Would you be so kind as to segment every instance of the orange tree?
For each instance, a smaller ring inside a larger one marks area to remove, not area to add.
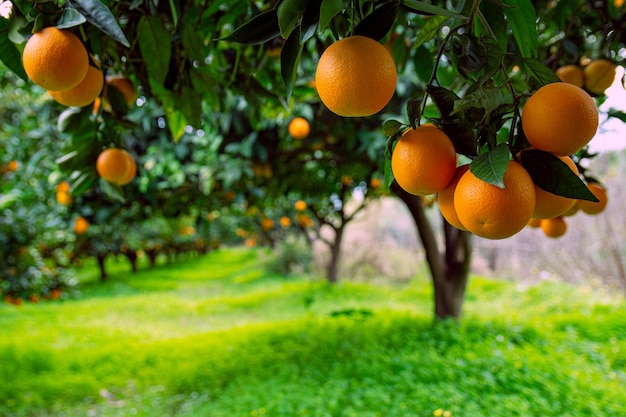
[[[469,163],[471,174],[491,185],[503,188],[505,172],[511,158],[519,161],[539,188],[571,198],[595,200],[579,177],[549,152],[530,148],[520,120],[527,98],[541,87],[559,80],[554,71],[562,65],[582,62],[581,58],[606,58],[617,64],[621,58],[618,52],[624,45],[624,14],[620,3],[603,2],[601,7],[583,0],[564,2],[519,0],[493,1],[467,1],[449,9],[447,3],[398,0],[340,2],[336,0],[293,0],[231,4],[227,1],[168,3],[74,0],[63,3],[14,1],[13,15],[2,23],[2,62],[25,79],[18,51],[30,33],[52,25],[77,33],[106,74],[126,73],[141,89],[140,103],[153,103],[160,113],[154,120],[175,141],[200,128],[217,141],[238,122],[228,114],[241,111],[246,121],[241,145],[253,147],[262,142],[263,124],[286,108],[287,115],[306,94],[302,90],[315,72],[315,64],[333,42],[355,35],[370,38],[388,46],[398,69],[396,92],[384,112],[396,115],[382,126],[389,139],[386,151],[378,154],[379,167],[385,162],[386,184],[401,197],[414,215],[435,283],[436,316],[460,316],[471,251],[470,234],[444,223],[445,251],[440,251],[433,228],[426,220],[421,198],[403,190],[393,178],[392,157],[395,145],[405,129],[431,122],[450,138],[461,161]],[[111,133],[133,121],[126,116],[128,106],[114,87],[104,91],[102,113],[84,120],[93,125],[70,123],[67,159],[72,159],[71,171],[76,192],[90,190],[99,183],[92,169],[99,149],[122,144],[119,136],[97,133],[89,140],[76,140],[87,128],[99,132],[100,115],[111,122]],[[218,157],[216,167],[225,169],[211,176],[217,184],[236,185],[250,152],[231,158],[233,145]],[[594,82],[589,90],[597,101],[603,100],[597,83],[605,77],[595,69],[582,78]],[[344,114],[369,117],[355,119],[354,124],[365,126],[381,116],[369,116],[371,110],[355,109]],[[323,163],[356,157],[353,147],[345,147],[340,159],[320,159],[319,167],[333,166]],[[363,78],[358,91],[376,92],[379,85],[374,78]],[[100,183],[101,191],[111,197],[128,191]],[[576,151],[575,160],[588,156],[584,148]],[[376,67],[380,60],[360,67]],[[72,120],[73,109],[62,118]],[[591,175],[583,170],[581,177],[587,180]],[[355,179],[357,185],[371,173]],[[303,187],[299,192],[304,196],[309,188]],[[621,112],[609,113],[623,119]]]

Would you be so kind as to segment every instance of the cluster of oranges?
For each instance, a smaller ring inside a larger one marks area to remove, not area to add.
[[[605,90],[611,86],[615,80],[616,70],[616,65],[610,60],[600,58],[589,62],[582,68],[575,64],[570,64],[559,67],[556,71],[556,75],[563,81],[585,89],[592,94],[600,95],[604,94]]]
[[[99,110],[100,104],[100,95],[107,86],[112,86],[121,92],[125,98],[128,106],[132,105],[137,97],[137,92],[131,81],[124,75],[110,75],[105,78],[103,73],[96,61],[88,52],[81,40],[69,30],[47,27],[31,35],[24,48],[22,58],[25,71],[29,77],[34,83],[47,90],[51,97],[62,105],[69,106],[83,107],[94,103],[95,111]]]
[[[587,207],[588,212],[601,210],[606,204],[606,193],[601,193],[602,188],[596,184],[589,184],[588,188],[599,197],[599,203],[562,197],[545,191],[534,184],[531,177],[521,164],[513,160],[509,161],[503,178],[504,188],[487,183],[474,175],[469,165],[457,166],[457,156],[453,143],[443,131],[432,125],[427,124],[406,131],[398,141],[392,155],[391,165],[396,182],[406,191],[414,195],[423,196],[438,193],[438,204],[444,218],[455,227],[488,239],[502,239],[512,236],[524,228],[531,219],[556,219],[569,212],[576,203],[581,209]],[[563,82],[549,84],[541,88],[527,100],[522,113],[522,128],[532,148],[552,153],[578,175],[578,170],[573,160],[568,156],[576,153],[592,139],[596,132],[599,120],[595,101],[582,88]],[[552,222],[546,221],[546,230]]]
[[[105,79],[102,71],[89,54],[82,41],[70,31],[53,27],[47,27],[31,35],[25,46],[22,55],[24,68],[28,76],[34,83],[47,90],[54,100],[66,106],[83,107],[94,103],[94,111],[100,110],[100,96],[105,86],[112,86],[121,92],[129,106],[136,100],[137,92],[133,85],[127,77],[119,75],[110,76]],[[111,148],[100,153],[96,163],[96,170],[102,178],[114,184],[126,185],[136,177],[136,162],[126,150]],[[62,182],[57,187],[57,201],[63,205],[71,205],[72,199],[68,182]],[[89,224],[82,218],[77,218],[74,230],[77,234],[85,233]]]
[[[103,72],[98,68],[90,64],[90,57],[85,47],[80,39],[70,31],[53,27],[46,27],[32,35],[27,42],[23,51],[23,63],[26,73],[33,82],[47,90],[54,99],[63,105],[83,107],[93,102],[101,93],[104,83]]]

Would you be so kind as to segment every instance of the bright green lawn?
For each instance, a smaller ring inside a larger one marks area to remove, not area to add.
[[[518,284],[472,277],[462,326],[446,323],[433,324],[431,289],[427,277],[418,277],[408,284],[369,284],[344,282],[333,287],[317,279],[273,276],[265,271],[262,252],[244,249],[224,249],[200,258],[130,274],[126,263],[108,265],[112,275],[108,283],[98,284],[94,267],[81,269],[81,298],[19,307],[0,305],[0,416],[243,416],[285,416],[354,417],[434,416],[445,411],[456,417],[517,416],[626,416],[626,307],[620,302],[585,289],[550,283],[524,288]]]

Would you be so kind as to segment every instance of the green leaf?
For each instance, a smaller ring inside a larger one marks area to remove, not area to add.
[[[610,109],[607,114],[608,117],[611,118],[616,118],[620,120],[625,123],[626,123],[626,113],[622,111],[614,109]]]
[[[532,149],[521,152],[521,161],[522,165],[528,172],[536,185],[545,191],[561,196],[574,199],[581,199],[596,202],[599,200],[589,190],[580,177],[573,172],[567,164],[553,154],[544,151]]]
[[[431,97],[437,108],[442,118],[446,118],[450,116],[454,108],[456,100],[460,99],[455,93],[450,90],[440,87],[433,85],[427,85],[427,94]]]
[[[454,115],[462,111],[468,110],[471,108],[479,108],[484,109],[486,113],[490,112],[500,105],[502,101],[502,94],[500,89],[496,87],[485,87],[480,89],[479,89],[463,98],[454,101],[454,107],[450,115]]]
[[[355,29],[354,34],[368,37],[378,41],[384,37],[390,30],[397,16],[399,1],[391,1],[384,4],[376,9],[359,22]]]
[[[445,16],[449,18],[454,18],[463,20],[467,20],[467,17],[448,10],[444,8],[439,7],[426,2],[419,1],[413,0],[401,0],[401,6],[406,9],[414,13],[421,14],[434,15]]]
[[[479,10],[489,27],[484,29],[483,24],[479,19],[477,26],[483,29],[481,33],[485,36],[489,36],[493,34],[497,40],[501,50],[506,52],[507,48],[508,36],[508,27],[501,7],[494,2],[490,1],[484,1],[480,3]]]
[[[317,30],[318,24],[320,17],[321,8],[322,0],[310,0],[302,17],[301,27],[301,31],[302,43],[304,43],[314,36]]]
[[[525,58],[522,62],[525,69],[535,80],[539,82],[541,86],[551,83],[561,81],[551,69],[539,61],[535,59],[529,58]]]
[[[465,122],[457,118],[447,118],[443,119],[429,119],[429,121],[436,125],[439,128],[444,131],[454,144],[455,150],[458,154],[469,156],[475,156],[477,155],[475,134],[470,126]]]
[[[270,40],[281,34],[278,17],[277,9],[273,9],[259,14],[243,24],[228,35],[217,40],[221,40],[252,45],[260,44]]]
[[[343,10],[345,6],[344,1],[340,0],[323,0],[320,11],[319,28],[320,32],[324,31],[328,26],[333,18]]]
[[[422,106],[423,101],[423,97],[419,98],[409,98],[406,104],[407,114],[411,127],[415,129],[417,126],[421,118]]]
[[[506,187],[505,186],[503,178],[510,160],[510,154],[507,144],[501,144],[490,151],[477,156],[470,164],[470,169],[473,174],[480,179],[488,183],[503,189]]]
[[[283,0],[278,7],[277,13],[281,36],[287,40],[303,15],[309,0]]]
[[[536,58],[538,53],[538,36],[536,24],[537,17],[531,0],[502,0],[502,10],[507,18],[517,45],[522,57],[527,58]]]
[[[293,85],[296,78],[297,71],[303,49],[303,46],[300,42],[300,38],[301,32],[299,27],[297,27],[286,40],[281,51],[281,73],[287,92],[287,98],[290,97],[293,89]]]
[[[87,21],[118,42],[127,47],[131,47],[129,42],[114,16],[111,12],[108,7],[98,0],[68,0],[67,3],[74,8],[87,19]]]
[[[60,29],[65,29],[81,25],[87,21],[87,19],[75,9],[71,7],[66,7],[63,12],[58,21],[56,27]]]
[[[119,185],[113,184],[101,178],[99,184],[102,189],[106,195],[112,199],[123,203],[125,200],[124,191]]]
[[[395,135],[401,130],[404,125],[400,122],[392,119],[388,120],[386,120],[383,124],[383,134],[386,136],[391,136]]]
[[[9,38],[9,21],[3,18],[0,18],[0,61],[2,61],[6,67],[23,80],[28,82],[28,77],[23,67],[20,53],[13,42]]]
[[[171,54],[171,43],[170,36],[164,27],[158,16],[142,16],[138,25],[138,42],[141,53],[146,64],[148,73],[159,85],[163,85],[168,72]]]
[[[418,33],[414,42],[413,43],[413,47],[416,48],[420,47],[422,44],[434,38],[438,34],[441,27],[449,18],[448,16],[443,16],[440,15],[436,16],[432,16],[427,18],[426,22],[423,26]]]

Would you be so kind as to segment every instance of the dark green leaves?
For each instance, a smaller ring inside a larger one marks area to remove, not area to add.
[[[513,35],[521,55],[526,58],[536,58],[538,50],[538,36],[536,24],[536,15],[534,6],[530,0],[503,0],[501,7],[509,23]]]
[[[541,86],[554,82],[559,82],[560,80],[552,70],[538,60],[530,58],[526,58],[522,61],[525,68],[526,72],[532,76],[535,80],[539,82]]]
[[[284,81],[287,91],[287,97],[290,97],[296,76],[298,64],[303,50],[303,46],[300,42],[300,29],[298,26],[291,34],[284,44],[281,51],[281,75]]]
[[[75,9],[70,7],[66,7],[60,17],[57,23],[56,27],[60,29],[64,29],[73,27],[78,26],[88,21],[84,16]]]
[[[439,7],[426,2],[411,0],[402,0],[401,4],[403,8],[411,12],[420,14],[444,16],[454,18],[466,20],[467,17],[450,11],[444,8]]]
[[[155,82],[161,85],[164,83],[168,71],[171,54],[171,45],[170,36],[157,16],[143,16],[139,22],[138,27],[138,43],[143,57],[146,63],[148,73]]]
[[[507,144],[501,144],[489,152],[481,154],[474,159],[470,165],[470,169],[473,174],[480,179],[488,183],[496,186],[500,188],[505,188],[505,186],[503,178],[509,163],[510,157],[509,149]]]
[[[221,40],[253,45],[262,43],[270,40],[281,34],[280,29],[277,9],[273,9],[262,13],[254,17],[236,29],[228,35],[220,39]]]
[[[372,39],[379,40],[385,36],[391,28],[397,16],[398,11],[399,1],[394,1],[385,3],[376,9],[357,24],[354,35],[360,35],[372,38]]]
[[[130,43],[121,29],[117,21],[107,6],[98,0],[68,0],[67,3],[79,13],[86,18],[87,21],[126,47],[130,47]]]
[[[0,17],[0,59],[11,71],[22,79],[27,81],[28,79],[21,62],[21,55],[13,42],[9,38],[9,21]]]
[[[567,164],[554,155],[544,151],[538,150],[526,150],[521,153],[521,162],[524,167],[529,173],[535,184],[542,189],[551,193],[569,198],[587,200],[597,202],[597,198],[591,193],[583,181],[571,170]]]
[[[327,28],[333,18],[342,11],[345,6],[344,1],[340,0],[323,0],[320,10],[319,29],[321,31]]]
[[[280,29],[281,36],[286,39],[290,37],[289,36],[298,23],[305,11],[308,1],[309,0],[283,0],[280,4],[277,10],[278,21]]]

